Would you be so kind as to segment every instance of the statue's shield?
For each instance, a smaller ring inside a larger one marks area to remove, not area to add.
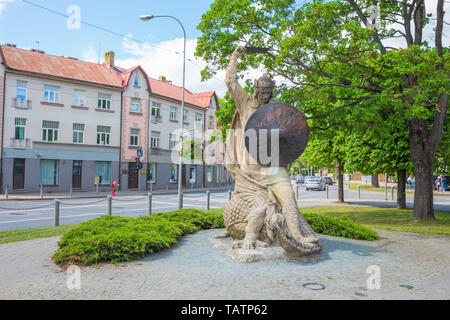
[[[250,156],[260,164],[267,167],[271,166],[273,167],[278,166],[283,167],[291,163],[299,157],[303,152],[307,145],[309,134],[309,128],[306,119],[301,112],[291,105],[284,103],[275,102],[264,105],[257,109],[250,117],[247,122],[245,129],[245,144]]]

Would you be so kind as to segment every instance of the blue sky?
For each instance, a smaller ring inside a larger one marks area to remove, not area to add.
[[[39,48],[50,54],[75,57],[83,61],[98,62],[103,62],[104,52],[111,50],[115,51],[116,65],[127,68],[141,65],[151,77],[156,78],[160,75],[164,75],[176,85],[182,85],[182,67],[183,35],[180,25],[174,20],[167,18],[159,18],[143,23],[138,17],[143,14],[170,15],[177,17],[184,25],[188,41],[186,51],[187,60],[186,67],[186,88],[195,93],[214,89],[220,98],[225,94],[224,71],[219,71],[215,77],[205,82],[200,82],[200,71],[206,64],[193,55],[196,45],[196,39],[202,34],[195,28],[200,22],[202,14],[207,12],[214,0],[64,0],[0,0],[0,44],[12,43],[22,48],[38,48],[36,41],[39,41]],[[81,20],[124,35],[130,36],[143,42],[136,42],[83,24],[78,28],[69,28],[67,18],[27,3],[31,2],[35,4],[66,15],[72,15],[74,11],[67,10],[74,6],[79,10]],[[262,70],[250,70],[245,76],[250,79],[255,79],[262,75]],[[445,24],[443,41],[445,46],[450,44],[449,26]],[[424,39],[433,41],[432,23],[425,30]],[[437,0],[426,0],[427,10],[434,13]],[[403,39],[395,39],[387,44],[395,46],[403,46]],[[450,2],[446,2],[445,7],[448,15],[450,11]]]
[[[188,39],[197,38],[200,34],[196,28],[201,19],[201,15],[208,10],[213,0],[196,0],[192,1],[178,0],[157,0],[145,1],[131,0],[123,1],[89,0],[30,0],[28,1],[68,15],[66,11],[72,4],[80,7],[81,20],[103,27],[122,34],[131,34],[138,39],[155,43],[183,36],[182,31],[179,25],[172,19],[163,18],[145,23],[139,20],[139,15],[147,13],[157,15],[168,14],[177,17],[184,25]],[[68,54],[81,58],[84,51],[89,45],[98,47],[100,43],[102,48],[116,48],[121,46],[122,42],[121,38],[82,24],[80,30],[74,29],[70,30],[66,25],[66,18],[31,5],[21,0],[9,1],[0,0],[5,6],[0,13],[0,41],[15,43],[21,47],[36,47],[35,41],[39,41],[42,49],[59,55]],[[119,55],[126,52],[118,52]]]
[[[26,0],[41,6],[71,16],[75,11],[67,11],[72,6],[76,6],[80,9],[81,20],[149,43],[154,46],[137,43],[83,24],[78,29],[67,27],[67,18],[29,4],[22,0],[0,0],[0,44],[12,43],[22,48],[38,48],[36,41],[39,41],[39,48],[47,53],[62,56],[70,56],[97,63],[100,49],[101,62],[105,51],[114,50],[117,66],[130,67],[141,63],[152,78],[163,74],[177,85],[182,85],[182,56],[174,53],[183,51],[183,33],[179,24],[174,20],[167,18],[160,18],[145,22],[139,19],[140,14],[171,15],[176,17],[183,23],[187,38],[187,57],[194,61],[193,52],[195,45],[195,39],[201,35],[196,28],[201,19],[201,15],[208,11],[213,0],[195,0],[191,1],[179,0],[130,0],[126,1],[86,0]],[[220,76],[207,83],[200,83],[200,69],[205,64],[198,60],[195,64],[186,61],[186,88],[194,92],[216,90],[222,96],[225,91],[225,86]]]

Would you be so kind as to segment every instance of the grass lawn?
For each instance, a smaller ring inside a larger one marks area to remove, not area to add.
[[[0,231],[0,244],[5,243],[20,241],[29,240],[39,238],[57,236],[64,234],[71,229],[77,226],[79,224],[70,224],[68,225],[61,225],[56,227],[52,226],[48,227],[43,227],[26,229],[7,231]]]
[[[367,185],[359,183],[351,182],[350,186],[350,190],[357,190],[358,185],[360,188],[361,192],[367,191],[380,192],[384,193],[385,191],[385,187],[380,182],[380,186],[379,188],[375,188],[370,185]],[[435,191],[433,193],[434,196],[450,196],[450,191],[446,194],[441,192],[440,193]],[[406,194],[414,194],[414,191],[409,191],[407,185],[405,190]],[[391,195],[391,186],[388,186],[388,197],[392,196]],[[348,181],[343,183],[346,188],[347,187],[349,186]],[[394,192],[396,195],[397,191],[397,186],[395,186],[394,188]]]
[[[412,221],[412,209],[382,208],[378,207],[349,205],[347,206],[331,206],[300,208],[301,213],[315,213],[335,217],[346,217],[353,221],[370,228],[383,229],[398,231],[411,232],[429,235],[450,235],[450,212],[439,211],[435,211],[435,216],[438,221]]]
[[[331,206],[302,208],[301,213],[315,213],[335,217],[346,217],[365,226],[370,228],[383,229],[398,231],[411,232],[430,235],[437,234],[450,235],[450,212],[435,211],[435,216],[438,221],[412,221],[412,210],[408,209],[385,208],[366,206],[356,206],[350,205],[348,206]],[[0,232],[0,244],[18,241],[29,240],[37,238],[56,236],[63,235],[80,224],[71,224],[69,225],[63,225],[56,227],[44,227]],[[215,213],[223,213],[223,208],[211,209],[210,212]]]

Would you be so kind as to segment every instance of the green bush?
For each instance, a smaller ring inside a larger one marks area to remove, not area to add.
[[[56,264],[76,264],[89,265],[101,262],[114,262],[129,261],[141,258],[147,255],[170,247],[178,241],[181,236],[193,233],[202,229],[219,228],[224,228],[223,218],[222,214],[193,209],[185,209],[176,211],[134,218],[115,216],[105,216],[87,221],[65,234],[58,243],[59,249],[54,253],[53,258]]]
[[[313,230],[317,233],[348,238],[350,239],[367,240],[374,240],[378,238],[378,236],[376,232],[349,219],[345,217],[331,217],[323,215],[312,213],[302,213],[305,218],[308,222]]]
[[[59,248],[53,255],[54,262],[61,265],[72,264],[89,265],[102,262],[119,262],[135,260],[170,247],[176,243],[183,235],[190,234],[203,229],[224,228],[223,215],[217,210],[206,211],[195,209],[185,209],[135,218],[116,216],[104,216],[84,222],[66,233],[58,243]],[[306,212],[305,217],[315,232],[330,235],[356,239],[373,240],[377,238],[377,233],[346,218],[337,218]]]

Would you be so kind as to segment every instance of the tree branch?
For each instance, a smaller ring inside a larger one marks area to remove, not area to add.
[[[438,51],[439,56],[442,57],[443,55],[442,39],[443,25],[444,19],[443,21],[444,15],[443,6],[444,4],[444,0],[438,0],[437,7],[437,19],[436,23],[435,40],[435,45]]]
[[[355,105],[365,100],[366,100],[370,99],[374,97],[373,95],[367,95],[369,96],[364,96],[356,99],[352,102],[348,104],[344,104],[326,112],[321,115],[317,116],[310,117],[306,117],[306,119],[315,119],[322,118],[330,114],[349,106]]]
[[[417,4],[417,6],[414,12],[414,20],[415,30],[414,45],[420,45],[422,41],[423,27],[423,21],[425,13],[425,7],[424,0],[419,0]]]
[[[367,18],[366,18],[357,4],[354,0],[345,0],[348,2],[352,5],[361,21],[362,21],[367,28],[368,24]],[[377,42],[380,46],[380,50],[383,55],[387,52],[379,37],[377,30],[375,29],[373,36],[375,42]]]

